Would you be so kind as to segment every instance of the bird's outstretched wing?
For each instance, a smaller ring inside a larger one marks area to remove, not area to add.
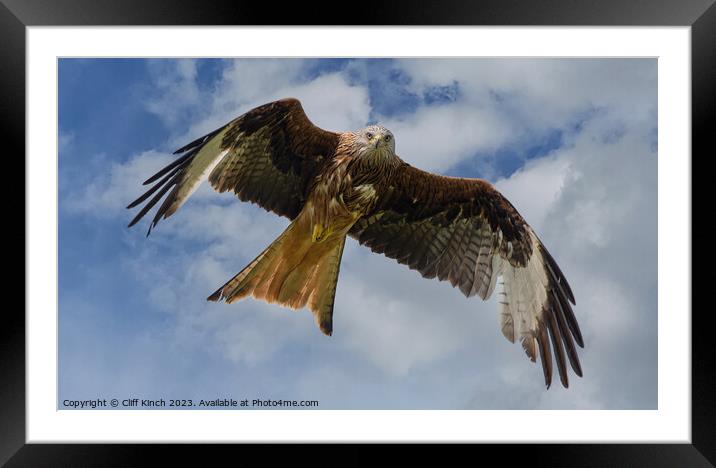
[[[207,177],[213,188],[220,192],[231,190],[243,201],[253,202],[267,210],[292,219],[298,215],[304,203],[309,184],[320,169],[333,155],[340,135],[321,129],[312,124],[305,114],[299,100],[288,98],[262,105],[247,112],[218,129],[186,145],[174,153],[182,155],[143,183],[154,185],[126,208],[133,208],[152,196],[130,223],[130,227],[136,223],[171,190],[159,207],[150,225],[147,236],[160,220],[173,214]]]
[[[547,387],[551,384],[553,351],[562,384],[568,386],[566,360],[579,377],[582,373],[574,341],[583,348],[583,339],[571,306],[575,301],[569,285],[556,263],[534,232],[508,200],[487,182],[479,179],[454,178],[428,173],[402,162],[386,191],[380,197],[372,213],[358,221],[349,234],[376,253],[381,253],[420,272],[423,277],[449,281],[467,297],[477,295],[484,299],[490,298],[500,275],[502,289],[499,293],[499,316],[502,334],[513,343],[518,337],[526,354],[534,362],[539,351]]]

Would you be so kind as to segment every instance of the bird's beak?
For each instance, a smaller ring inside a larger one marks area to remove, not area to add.
[[[375,136],[373,142],[373,146],[374,148],[378,148],[381,144],[382,142],[382,138],[379,136]]]

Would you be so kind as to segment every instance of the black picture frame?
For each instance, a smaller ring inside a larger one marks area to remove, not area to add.
[[[712,157],[713,150],[709,140],[713,127],[706,122],[716,109],[716,7],[713,0],[635,0],[631,1],[553,0],[427,1],[415,2],[403,0],[384,5],[367,4],[363,7],[335,8],[336,2],[288,3],[250,2],[242,0],[225,1],[53,0],[0,0],[0,117],[5,163],[15,162],[25,177],[30,177],[17,155],[25,154],[25,30],[26,26],[129,25],[461,25],[691,26],[692,55],[692,154],[701,154],[702,158]],[[692,316],[692,444],[571,444],[525,445],[508,449],[501,445],[460,446],[462,452],[479,452],[480,457],[509,454],[510,462],[541,460],[550,466],[603,466],[607,465],[650,466],[712,466],[716,461],[716,399],[714,393],[712,337],[707,322],[711,311],[703,309]],[[56,466],[133,465],[142,463],[149,451],[182,457],[186,463],[189,446],[144,446],[140,452],[134,444],[26,444],[25,399],[25,316],[19,307],[5,305],[0,329],[2,349],[0,356],[0,462],[12,466]],[[295,460],[305,456],[344,464],[372,460],[359,445],[330,447],[340,455],[329,455],[322,449],[292,446],[285,455]],[[25,223],[6,215],[7,244],[25,242]],[[232,447],[203,445],[217,459]],[[263,446],[251,450],[265,457],[268,452],[275,461],[279,453]],[[411,446],[410,450],[400,450],[400,460],[409,452],[422,457],[423,448]],[[6,297],[17,297],[19,289],[6,284]],[[5,200],[15,201],[18,188],[4,183],[15,195],[7,194]],[[5,269],[14,282],[20,277],[16,270]]]

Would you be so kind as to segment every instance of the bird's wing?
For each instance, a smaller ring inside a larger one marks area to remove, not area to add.
[[[289,98],[262,105],[247,112],[218,129],[193,141],[175,152],[182,155],[143,183],[154,185],[126,208],[132,208],[152,197],[128,225],[133,226],[171,189],[153,218],[148,233],[160,220],[173,214],[207,177],[213,188],[220,192],[231,190],[243,201],[253,202],[267,210],[292,219],[297,216],[303,205],[309,184],[327,160],[333,156],[340,134],[321,129],[310,122],[298,100]]]
[[[373,211],[353,225],[350,235],[377,253],[381,253],[420,272],[423,277],[449,281],[467,297],[477,295],[484,299],[490,298],[500,275],[502,290],[498,293],[500,323],[503,335],[512,342],[519,337],[526,354],[534,362],[539,351],[547,387],[551,384],[553,351],[562,384],[568,386],[566,359],[578,376],[583,375],[574,342],[583,348],[583,339],[569,302],[575,304],[571,289],[556,263],[534,232],[508,200],[487,182],[479,179],[454,178],[427,173],[402,162],[388,188],[381,195]]]

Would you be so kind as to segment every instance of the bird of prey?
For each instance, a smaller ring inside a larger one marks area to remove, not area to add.
[[[230,303],[249,296],[294,309],[308,306],[323,334],[332,335],[334,298],[346,236],[419,272],[424,277],[448,282],[468,297],[490,298],[499,278],[499,321],[503,335],[513,343],[517,338],[533,363],[539,353],[547,389],[552,382],[553,353],[562,385],[568,387],[567,360],[576,374],[583,376],[575,344],[584,347],[581,332],[571,306],[576,303],[568,281],[544,245],[512,204],[485,180],[450,177],[425,172],[408,164],[395,154],[395,137],[386,127],[373,125],[356,132],[331,132],[311,124],[298,99],[288,98],[258,106],[174,152],[182,155],[143,183],[154,185],[127,208],[134,207],[150,199],[128,225],[132,226],[167,194],[151,222],[147,236],[160,220],[173,215],[205,179],[219,192],[232,191],[241,199],[292,220],[283,233],[236,275],[207,298]]]

